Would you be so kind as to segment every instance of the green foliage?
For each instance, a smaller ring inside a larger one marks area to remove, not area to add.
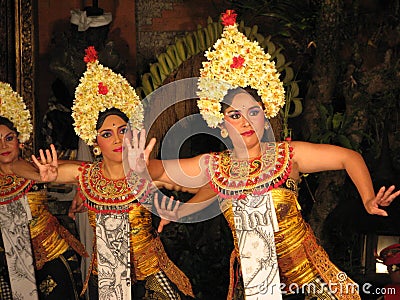
[[[349,116],[342,112],[335,112],[332,105],[319,105],[319,115],[320,117],[318,121],[319,127],[318,132],[313,132],[310,138],[311,142],[328,144],[332,144],[359,151],[360,145],[356,143],[348,137],[354,134],[359,136],[368,137],[365,133],[356,130],[352,130],[351,127],[354,122],[354,119],[357,113],[358,112],[354,112],[353,115]]]
[[[231,0],[230,2],[233,9],[234,9],[246,20],[246,16],[257,17],[264,16],[274,20],[274,28],[275,26],[274,34],[284,37],[290,37],[296,34],[303,34],[308,31],[313,31],[315,22],[318,16],[318,12],[317,7],[314,6],[311,1],[271,0],[249,0],[239,1]]]

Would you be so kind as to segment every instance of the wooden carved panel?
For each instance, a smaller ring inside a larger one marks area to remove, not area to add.
[[[26,145],[24,155],[28,156],[34,151],[35,147],[36,115],[35,110],[36,105],[35,96],[35,82],[36,74],[35,69],[36,53],[36,32],[35,28],[36,18],[36,5],[37,1],[31,0],[16,0],[14,8],[15,16],[15,64],[16,74],[15,86],[16,90],[23,98],[32,115],[33,129],[32,137]]]
[[[34,128],[31,139],[27,142],[23,156],[29,156],[34,152],[35,140],[35,130],[36,118],[35,109],[36,105],[35,96],[35,44],[36,36],[35,32],[36,6],[37,1],[31,0],[17,0],[13,1],[7,0],[0,0],[0,81],[7,82],[22,96],[26,104],[31,113]]]
[[[15,46],[14,25],[14,4],[12,1],[4,0],[0,0],[0,42],[0,81],[7,82],[14,86],[15,84]]]

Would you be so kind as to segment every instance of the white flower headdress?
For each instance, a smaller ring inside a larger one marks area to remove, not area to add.
[[[116,108],[122,111],[130,120],[131,126],[137,129],[141,129],[144,115],[142,102],[130,84],[122,75],[114,73],[111,69],[105,67],[99,63],[97,53],[92,45],[85,50],[86,54],[84,60],[87,64],[87,68],[75,92],[75,98],[72,110],[72,116],[74,120],[74,127],[76,134],[89,145],[93,145],[97,136],[96,125],[98,119],[99,113],[112,108]]]
[[[20,143],[23,143],[29,140],[33,127],[31,121],[31,115],[24,102],[21,96],[16,92],[12,88],[8,83],[0,82],[0,115],[6,118],[13,123],[15,127],[18,132],[18,138]]]
[[[275,117],[285,102],[285,93],[282,82],[279,78],[280,75],[276,69],[275,64],[271,59],[270,55],[263,50],[256,41],[252,42],[243,34],[238,31],[238,25],[236,22],[236,15],[233,10],[227,10],[222,16],[222,23],[224,27],[222,35],[213,46],[214,50],[206,51],[205,55],[208,60],[203,63],[203,67],[200,71],[199,90],[197,94],[200,98],[197,102],[200,112],[207,123],[209,127],[216,128],[223,120],[223,114],[220,112],[221,108],[221,102],[229,89],[240,87],[243,88],[250,87],[256,90],[263,102],[265,109],[265,115],[269,118]]]

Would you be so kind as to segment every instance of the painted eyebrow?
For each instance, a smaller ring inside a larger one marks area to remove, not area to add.
[[[4,135],[4,138],[6,138],[13,135],[16,135],[16,133],[15,133],[11,131],[11,132],[8,133]]]
[[[226,114],[240,112],[240,110],[232,109],[233,110],[226,111]]]
[[[111,129],[103,129],[103,130],[98,133],[100,134],[105,132],[109,132],[113,130]],[[126,123],[125,125],[122,125],[118,127],[117,126],[117,130],[119,130],[124,127],[127,127]]]
[[[255,105],[247,109],[250,110],[256,108],[258,109],[262,109],[262,107],[258,105]],[[233,109],[231,110],[226,112],[226,114],[228,114],[232,112],[241,112],[241,110],[237,109]],[[228,107],[227,111],[229,109]]]

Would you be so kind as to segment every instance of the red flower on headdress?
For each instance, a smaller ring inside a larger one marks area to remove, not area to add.
[[[230,68],[238,68],[242,67],[245,61],[245,59],[239,55],[240,56],[234,57],[233,58],[233,62],[230,66]]]
[[[89,46],[85,51],[86,56],[85,54],[84,61],[85,63],[94,62],[97,60],[98,60],[98,54],[94,46]]]
[[[104,95],[106,95],[108,93],[108,89],[106,85],[104,85],[101,81],[98,85],[98,93]]]
[[[222,25],[223,24],[225,26],[234,25],[236,23],[236,19],[237,15],[234,10],[227,10],[226,12],[221,14]]]

